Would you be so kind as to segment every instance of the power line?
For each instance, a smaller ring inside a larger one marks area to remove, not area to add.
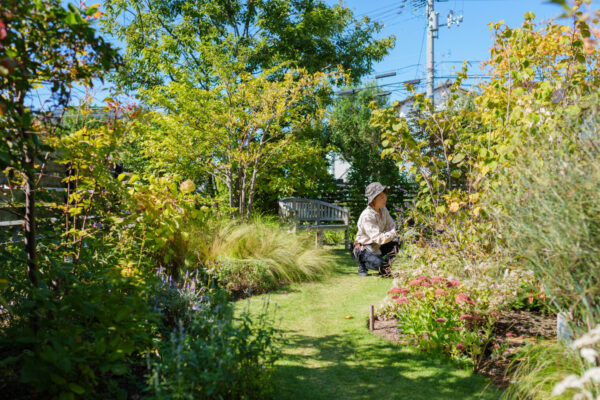
[[[365,16],[371,14],[376,14],[376,13],[381,11],[381,10],[394,8],[398,6],[398,4],[394,2],[395,3],[391,4],[374,9],[357,15],[358,16]]]
[[[417,74],[418,74],[421,63],[422,54],[424,45],[427,26],[424,26],[421,44],[421,47],[418,60],[418,66],[415,73],[415,79],[417,78]]]

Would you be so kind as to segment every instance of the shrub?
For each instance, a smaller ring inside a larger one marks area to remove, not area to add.
[[[395,304],[395,313],[401,333],[407,336],[411,344],[424,351],[443,353],[458,361],[472,360],[474,370],[478,370],[479,366],[487,347],[491,340],[493,322],[496,314],[488,311],[487,303],[478,296],[471,298],[472,292],[467,294],[459,281],[451,280],[441,276],[428,277],[420,276],[412,280],[402,282],[401,287],[395,286],[388,293]]]
[[[490,266],[485,263],[464,266],[457,271],[457,266],[445,263],[439,264],[435,262],[419,264],[419,256],[413,254],[412,258],[397,257],[393,265],[395,278],[394,286],[401,286],[421,275],[430,276],[443,276],[453,280],[460,280],[463,290],[472,293],[477,293],[478,299],[489,308],[495,310],[501,310],[515,308],[515,299],[522,299],[526,302],[537,284],[533,272],[520,268],[511,267],[504,269],[504,273],[498,277],[490,272]],[[380,311],[384,318],[394,317],[391,312],[393,308],[387,307],[391,304],[387,302]],[[406,252],[417,251],[416,246],[409,245],[404,247]]]
[[[158,293],[153,298],[153,303],[163,316],[162,340],[158,341],[156,353],[148,353],[149,384],[157,399],[204,399],[223,398],[234,399],[266,397],[271,388],[269,379],[272,366],[277,357],[279,336],[269,315],[267,303],[260,314],[252,317],[247,311],[235,320],[232,306],[220,290],[209,290],[200,286],[197,276],[186,276],[181,284],[176,284],[159,272],[161,279]]]
[[[344,244],[345,242],[345,232],[343,231],[324,231],[323,234],[323,243],[326,245],[337,245]]]
[[[96,265],[96,272],[75,276],[72,272],[73,265],[65,265],[53,279],[61,281],[66,290],[53,289],[43,286],[36,290],[25,292],[21,286],[13,281],[11,289],[4,291],[6,313],[10,316],[1,330],[0,349],[2,385],[12,389],[14,397],[26,394],[39,398],[68,399],[81,396],[88,398],[124,398],[130,385],[135,385],[136,360],[151,346],[151,339],[157,319],[155,313],[151,312],[144,297],[144,291],[133,279],[122,277],[119,272]]]

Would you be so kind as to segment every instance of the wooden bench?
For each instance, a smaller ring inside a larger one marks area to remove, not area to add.
[[[345,248],[349,249],[349,211],[345,208],[322,201],[312,199],[298,198],[284,198],[279,201],[279,213],[281,222],[285,225],[291,225],[293,233],[298,229],[303,229],[315,231],[315,244],[317,247],[322,245],[322,235],[324,230],[344,230],[345,234]]]

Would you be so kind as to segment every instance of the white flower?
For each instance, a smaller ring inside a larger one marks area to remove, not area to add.
[[[580,351],[581,357],[590,363],[595,363],[598,353],[595,349],[589,348],[582,348]]]
[[[591,382],[598,383],[600,382],[600,367],[595,367],[590,369],[585,372],[582,379],[583,383]]]
[[[591,330],[572,343],[571,346],[574,349],[576,349],[596,344],[596,343],[600,342],[600,324],[597,327]]]
[[[574,395],[572,399],[573,400],[593,400],[593,398],[592,394],[588,391],[585,390],[581,392]]]
[[[570,388],[576,388],[581,389],[583,388],[583,384],[578,376],[574,375],[569,375],[560,382],[553,387],[552,396],[556,396],[560,395]]]

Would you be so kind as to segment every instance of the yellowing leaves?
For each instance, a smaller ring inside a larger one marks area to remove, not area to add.
[[[460,208],[459,204],[456,202],[452,202],[449,207],[449,211],[454,213],[458,211]]]
[[[190,180],[185,180],[187,181],[182,182],[179,187],[181,192],[186,194],[194,192],[196,188],[195,184]]]

